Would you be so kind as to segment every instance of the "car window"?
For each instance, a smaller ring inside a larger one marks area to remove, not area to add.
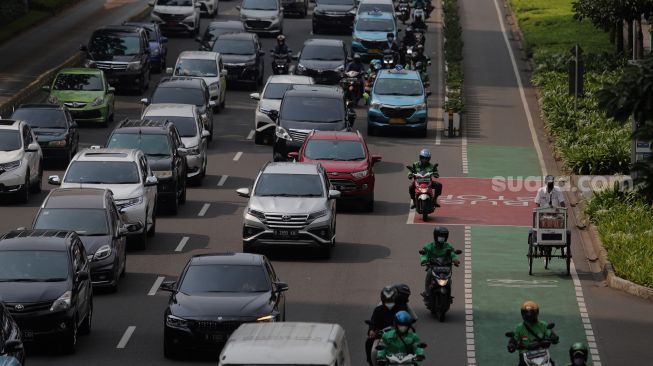
[[[109,235],[109,227],[107,223],[107,212],[103,209],[64,208],[43,208],[38,214],[34,226],[35,229],[55,229],[75,231],[78,235],[85,236],[98,236]]]
[[[64,179],[64,183],[97,184],[133,184],[140,183],[139,171],[137,166],[134,162],[126,161],[73,161],[70,165]]]
[[[18,250],[14,251],[0,251],[0,282],[17,282],[65,281],[69,276],[69,262],[68,257],[65,251],[41,250]]]
[[[382,32],[391,32],[395,30],[395,25],[393,19],[387,19],[365,18],[361,18],[356,23],[356,30],[359,31]]]
[[[53,90],[89,91],[103,91],[104,89],[102,78],[97,74],[70,74],[62,73],[57,76],[53,84]]]
[[[276,10],[278,6],[277,0],[243,0],[242,5],[242,9],[253,10]]]
[[[410,79],[388,78],[377,78],[377,79],[374,85],[374,94],[385,95],[412,96],[420,96],[424,94],[421,80]]]
[[[359,8],[358,13],[362,13],[378,11],[383,12],[389,13],[393,13],[394,12],[394,8],[393,4],[388,4],[368,3],[361,3],[363,4],[359,4]]]
[[[11,119],[21,120],[26,122],[33,128],[66,128],[67,124],[65,111],[61,109],[21,108],[20,108],[12,114]]]
[[[197,120],[193,117],[180,117],[176,116],[168,117],[148,116],[147,118],[156,120],[158,118],[167,120],[175,125],[181,137],[193,137],[198,135],[198,126]]]
[[[293,86],[293,84],[287,83],[268,83],[266,87],[264,92],[263,99],[274,99],[281,100],[285,92]]]
[[[190,104],[198,106],[204,106],[206,103],[203,88],[192,88],[170,87],[158,87],[155,91],[152,97],[151,103],[156,104],[170,103],[181,104]]]
[[[314,97],[300,96],[286,96],[281,107],[281,119],[284,120],[326,123],[333,122],[342,122],[345,118],[343,104],[343,100],[335,98]]]
[[[325,160],[348,161],[357,161],[364,160],[366,156],[364,147],[362,143],[358,141],[326,140],[310,139],[304,150],[304,156],[313,160]]]
[[[318,5],[324,4],[327,5],[350,5],[354,6],[354,1],[352,0],[318,0],[316,1]]]
[[[125,133],[114,133],[111,137],[107,145],[107,148],[114,148],[137,149],[141,150],[145,154],[149,156],[164,157],[171,155],[171,146],[167,135],[159,134],[147,134]]]
[[[220,292],[265,292],[270,291],[270,284],[268,280],[263,267],[258,265],[240,265],[218,264],[205,264],[201,265],[190,265],[185,274],[179,288],[181,292],[192,294],[193,293]]]
[[[157,0],[157,5],[170,6],[191,6],[193,5],[191,0]]]
[[[139,55],[143,46],[143,38],[139,35],[125,35],[106,32],[96,32],[89,43],[89,52],[98,56],[108,57],[117,56],[132,56]]]
[[[20,149],[22,142],[22,138],[18,131],[14,130],[6,130],[2,129],[0,132],[0,151],[12,151]]]
[[[342,51],[342,47],[340,46],[311,45],[306,45],[303,49],[301,53],[301,59],[304,60],[331,61],[344,61],[345,57]]]
[[[175,76],[182,76],[205,77],[214,77],[218,76],[217,64],[216,64],[215,60],[197,59],[184,58],[179,60],[176,66],[174,73]]]
[[[256,184],[255,192],[255,196],[297,197],[323,197],[323,187],[318,174],[277,174],[263,173],[259,178]]]
[[[228,39],[218,38],[213,46],[212,51],[221,53],[223,55],[227,54],[240,55],[252,55],[256,53],[257,49],[256,43],[246,39]]]

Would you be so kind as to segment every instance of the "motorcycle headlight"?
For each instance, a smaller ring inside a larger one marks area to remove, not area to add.
[[[143,195],[139,197],[131,198],[129,199],[115,200],[116,205],[121,209],[132,206],[137,205],[143,202]]]
[[[366,177],[368,174],[370,172],[366,169],[361,171],[351,173],[352,176],[359,179],[362,178]]]
[[[308,217],[308,221],[312,221],[316,219],[327,215],[328,211],[329,210],[326,209],[318,211],[311,213]]]
[[[7,162],[9,163],[0,164],[0,169],[7,171],[13,170],[21,166],[21,160],[15,160],[17,161]]]
[[[154,171],[152,172],[158,180],[164,179],[168,179],[172,178],[173,174],[174,173],[170,170],[165,170],[167,171]]]
[[[415,108],[417,110],[426,110],[427,108],[427,107],[426,103],[421,103],[423,104],[416,105]]]
[[[439,286],[443,287],[447,285],[448,283],[448,279],[437,279],[437,282]]]
[[[370,108],[373,109],[380,109],[381,105],[381,104],[377,102],[373,102],[370,104]]]
[[[48,99],[48,103],[53,104],[60,104],[60,103],[59,99],[55,96],[50,96]]]
[[[52,312],[64,311],[70,308],[71,304],[71,295],[72,295],[71,291],[67,291],[61,295],[58,299],[54,301],[50,309],[51,313]]]
[[[292,139],[288,132],[282,127],[278,126],[275,129],[275,135],[279,138],[290,141],[292,141]]]
[[[168,315],[166,318],[166,325],[170,327],[179,328],[186,328],[188,325],[188,321],[185,319],[172,315]]]
[[[67,141],[64,139],[62,140],[56,140],[48,142],[48,146],[53,147],[64,147],[67,145]]]
[[[103,245],[97,250],[93,256],[93,260],[98,261],[107,258],[111,255],[112,251],[111,247],[108,245]]]
[[[136,62],[129,62],[127,68],[127,70],[132,71],[140,71],[142,66],[141,65],[139,61],[134,61]]]
[[[91,104],[93,106],[98,106],[102,104],[104,100],[105,99],[101,96],[97,96],[99,97],[95,98]]]
[[[306,67],[301,64],[298,64],[297,66],[297,70],[301,72],[302,72],[306,71]]]
[[[260,220],[262,221],[265,220],[265,215],[263,212],[249,208],[248,207],[247,212],[248,214],[255,217]]]

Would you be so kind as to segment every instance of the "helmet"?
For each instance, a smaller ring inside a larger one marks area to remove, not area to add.
[[[545,178],[545,183],[554,183],[555,181],[555,179],[553,175],[547,175]]]
[[[277,36],[277,41],[280,42],[284,42],[285,40],[285,36],[281,34]]]
[[[354,53],[353,58],[354,61],[360,61],[361,59],[361,55],[358,53]]]
[[[394,302],[397,296],[397,289],[393,286],[385,286],[382,290],[380,294],[380,298],[382,303]]]
[[[423,44],[419,44],[416,46],[416,50],[423,52],[424,50],[424,46]]]
[[[389,31],[386,35],[387,38],[393,38],[395,37],[394,33],[390,32]]]
[[[406,33],[410,33],[413,32],[413,27],[409,25],[409,27],[408,25],[405,31]]]
[[[403,310],[396,313],[394,319],[395,326],[411,326],[413,322],[413,320],[410,314],[406,311],[403,311]]]
[[[521,307],[521,313],[523,320],[527,322],[534,323],[537,321],[539,313],[539,305],[534,302],[529,300],[523,303]]]
[[[570,360],[573,365],[584,365],[587,360],[588,356],[588,349],[585,344],[580,342],[576,342],[570,347],[569,352]],[[583,362],[576,363],[576,360],[580,360]]]
[[[419,154],[419,158],[422,159],[420,158],[430,159],[431,157],[431,153],[429,149],[422,149]]]
[[[405,284],[397,284],[393,286],[396,289],[397,293],[395,300],[396,303],[404,304],[408,303],[410,294],[411,294],[411,291],[409,286]]]
[[[437,242],[443,243],[447,241],[448,239],[449,234],[449,230],[445,227],[440,226],[436,226],[433,230],[433,232],[434,242],[439,243]],[[444,238],[444,240],[439,242],[438,238]]]

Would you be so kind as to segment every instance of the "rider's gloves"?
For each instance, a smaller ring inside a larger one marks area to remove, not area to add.
[[[414,358],[416,362],[417,361],[423,361],[425,358],[426,357],[422,355],[418,355]]]
[[[427,261],[421,261],[420,264],[422,266],[426,266],[427,265]]]
[[[408,178],[411,179],[415,176],[414,175],[413,173],[409,173]]]
[[[516,348],[514,344],[513,343],[509,343],[507,347],[508,352],[510,353],[514,353],[516,350]]]
[[[559,342],[559,336],[555,335],[557,334],[552,334],[550,338],[551,342],[554,344],[558,344]]]

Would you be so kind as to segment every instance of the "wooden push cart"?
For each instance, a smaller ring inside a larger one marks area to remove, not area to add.
[[[534,258],[544,258],[545,268],[548,269],[551,259],[556,258],[566,259],[567,276],[570,274],[571,258],[571,247],[570,232],[567,227],[568,217],[566,208],[537,208],[533,210],[533,226],[529,233],[528,248],[529,275],[532,275],[533,265]]]

